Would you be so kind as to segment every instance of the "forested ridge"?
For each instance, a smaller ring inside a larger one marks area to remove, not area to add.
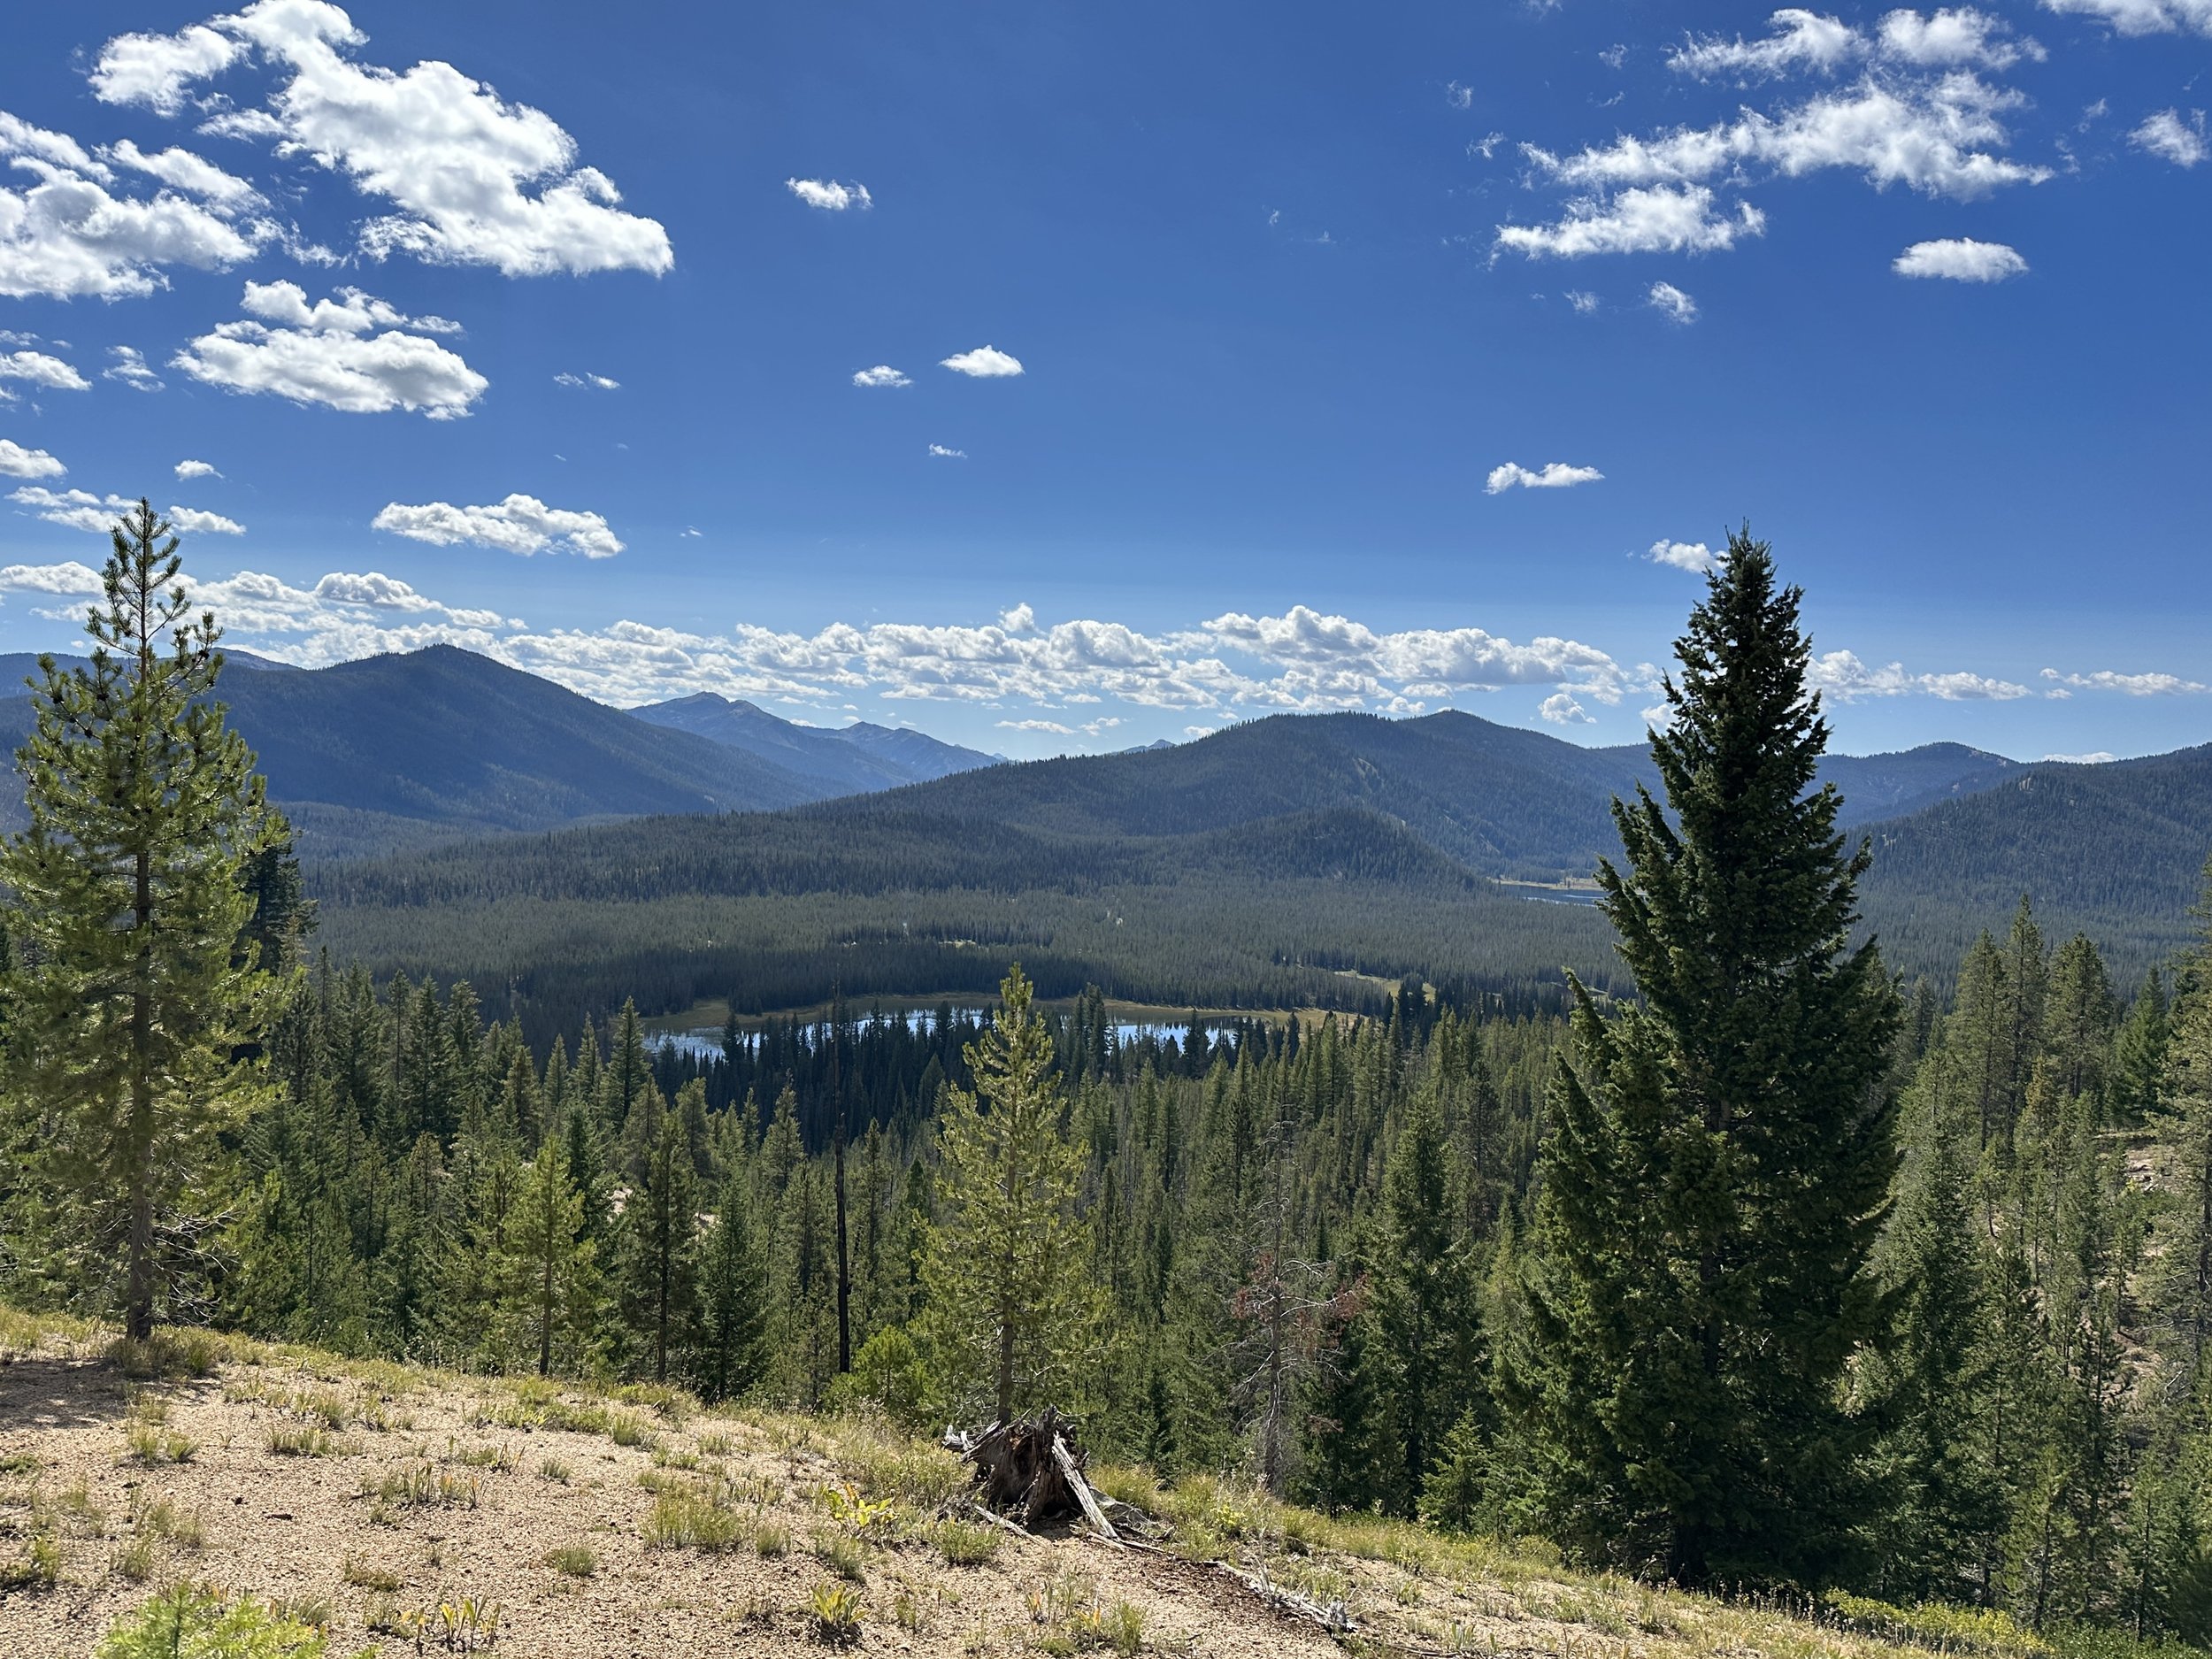
[[[1272,926],[1441,951],[1476,918],[1562,918],[1611,933],[1619,979],[1353,974],[1241,938],[1199,834],[1146,883],[1062,891],[1063,926],[1159,938],[1157,972],[1275,972],[1285,1002],[1331,974],[1355,1006],[1120,1037],[1102,983],[1041,1007],[1023,923],[956,941],[928,915],[922,943],[998,977],[997,1002],[915,1019],[866,1009],[869,964],[915,970],[893,933],[806,940],[769,977],[849,965],[826,1021],[727,1025],[718,1049],[655,1048],[633,999],[609,1021],[548,996],[376,972],[316,948],[319,913],[242,742],[221,723],[215,629],[186,611],[173,541],[144,506],[119,530],[92,664],[47,675],[27,751],[31,827],[0,847],[8,950],[0,986],[0,1291],[13,1302],[119,1316],[130,1337],[195,1322],[476,1371],[685,1384],[706,1398],[878,1412],[913,1428],[1070,1410],[1090,1447],[1171,1475],[1202,1471],[1347,1515],[1379,1511],[1468,1535],[1545,1539],[1577,1563],[1684,1586],[1978,1609],[1978,1628],[2083,1655],[2212,1640],[2212,932],[2162,970],[2120,979],[2086,934],[2052,946],[2029,902],[1938,976],[1903,980],[1862,926],[1859,894],[1878,856],[1816,780],[1829,730],[1806,680],[1809,645],[1765,545],[1739,534],[1684,632],[1647,783],[1619,800],[1593,908],[1519,904],[1449,863],[1413,881],[1376,877],[1431,849],[1379,813],[1291,820]],[[596,903],[672,924],[675,912],[611,885]],[[763,893],[783,925],[821,895]],[[388,918],[468,910],[458,899],[375,910]],[[2092,822],[2087,790],[2060,796],[2062,822]],[[1102,943],[1050,962],[1075,975]]]

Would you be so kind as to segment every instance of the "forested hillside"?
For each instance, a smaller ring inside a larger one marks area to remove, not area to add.
[[[691,733],[761,758],[817,782],[829,794],[853,794],[894,787],[997,763],[997,757],[941,741],[918,731],[895,729],[864,722],[836,728],[800,726],[770,714],[749,702],[703,693],[629,710],[636,718],[653,725]]]

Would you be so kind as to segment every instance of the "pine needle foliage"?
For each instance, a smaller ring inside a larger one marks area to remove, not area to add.
[[[1533,1446],[1532,1519],[1566,1545],[1683,1581],[1828,1582],[1843,1568],[1863,1428],[1845,1414],[1839,1383],[1848,1357],[1883,1325],[1882,1296],[1867,1268],[1895,1164],[1888,1078],[1897,1002],[1870,942],[1852,947],[1855,886],[1869,860],[1836,833],[1837,791],[1809,789],[1829,733],[1805,680],[1810,647],[1798,623],[1799,591],[1778,587],[1769,546],[1739,532],[1676,649],[1683,672],[1665,687],[1672,724],[1650,741],[1666,797],[1616,803],[1626,866],[1600,865],[1603,901],[1644,1005],[1609,1015],[1578,987],[1575,1059],[1559,1071],[1539,1214],[1539,1275],[1530,1361],[1512,1387]]]
[[[241,941],[254,915],[245,878],[257,858],[288,837],[281,819],[266,806],[252,755],[211,697],[222,664],[211,611],[193,618],[174,536],[143,501],[118,525],[103,576],[104,601],[87,618],[94,649],[88,665],[65,669],[44,657],[33,697],[36,726],[17,764],[26,779],[29,827],[0,849],[0,886],[7,889],[16,959],[11,977],[10,1094],[39,1118],[39,1157],[82,1216],[77,1288],[121,1304],[127,1334],[142,1340],[184,1285],[200,1233],[190,1202],[220,1151],[219,1139],[269,1096],[260,1066],[234,1057],[262,1039],[280,988]],[[119,1261],[121,1285],[100,1268]]]

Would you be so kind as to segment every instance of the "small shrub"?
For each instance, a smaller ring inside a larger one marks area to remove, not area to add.
[[[1002,1545],[1003,1536],[995,1529],[982,1525],[948,1520],[931,1529],[930,1537],[949,1566],[976,1566],[985,1564],[995,1557]]]
[[[386,1594],[396,1592],[403,1582],[398,1573],[361,1561],[349,1554],[342,1563],[342,1577],[344,1582],[357,1587]]]
[[[596,1561],[593,1551],[586,1546],[572,1545],[557,1548],[549,1552],[544,1558],[544,1563],[557,1571],[573,1578],[590,1578],[596,1572]]]
[[[119,1547],[111,1557],[111,1569],[115,1575],[134,1583],[142,1583],[152,1576],[157,1558],[154,1540],[142,1534]]]
[[[849,1586],[833,1581],[825,1581],[815,1587],[810,1600],[810,1610],[818,1637],[830,1646],[849,1645],[859,1638],[866,1609],[859,1592]]]
[[[864,1581],[864,1554],[856,1539],[841,1532],[818,1533],[813,1542],[812,1552],[817,1559],[841,1578],[856,1584]]]
[[[22,1589],[50,1590],[58,1582],[62,1563],[60,1542],[50,1530],[40,1529],[27,1538],[22,1555],[13,1560],[0,1560],[0,1591]]]
[[[198,1450],[198,1444],[188,1436],[155,1422],[135,1421],[126,1430],[129,1460],[149,1467],[165,1463],[183,1463],[191,1461]]]
[[[715,1554],[726,1550],[737,1544],[741,1526],[737,1513],[717,1504],[695,1488],[684,1486],[663,1489],[643,1526],[641,1537],[649,1548],[695,1548]]]
[[[179,1586],[158,1594],[135,1611],[120,1617],[108,1630],[96,1650],[97,1659],[322,1659],[326,1652],[323,1634],[316,1628],[253,1600],[229,1601],[222,1593],[205,1586]]]

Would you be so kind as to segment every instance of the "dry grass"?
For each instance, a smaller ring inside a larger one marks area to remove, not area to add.
[[[1544,1545],[1448,1538],[1377,1517],[1324,1518],[1225,1481],[1190,1479],[1163,1491],[1141,1469],[1096,1469],[1101,1489],[1169,1523],[1164,1554],[1113,1549],[1090,1538],[1021,1539],[964,1516],[959,1464],[877,1420],[702,1409],[672,1389],[595,1391],[527,1379],[493,1382],[231,1339],[172,1333],[126,1347],[93,1325],[0,1314],[0,1635],[20,1659],[88,1653],[107,1624],[169,1584],[210,1585],[327,1627],[329,1653],[398,1658],[440,1641],[441,1607],[496,1618],[498,1650],[571,1659],[614,1652],[688,1655],[819,1652],[824,1642],[921,1655],[1123,1653],[1313,1656],[1343,1651],[1316,1625],[1287,1619],[1254,1591],[1255,1581],[1348,1611],[1370,1652],[1569,1659],[1870,1659],[1928,1649],[2033,1659],[2042,1644],[2002,1622],[1839,1603],[1810,1619],[1786,1607],[1728,1603],[1566,1570]],[[193,1454],[143,1455],[132,1433],[187,1439]]]

